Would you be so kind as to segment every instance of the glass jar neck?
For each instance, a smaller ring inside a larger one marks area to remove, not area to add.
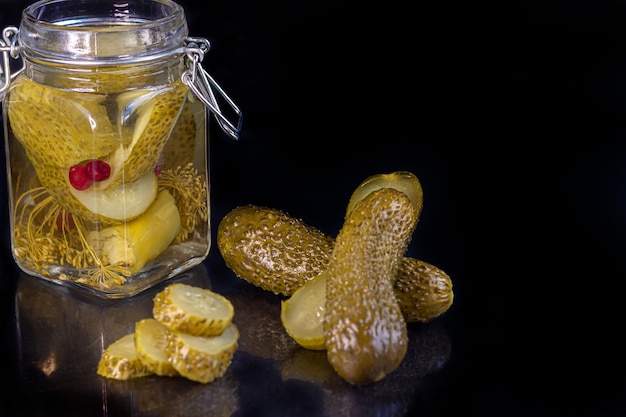
[[[38,83],[57,88],[78,91],[105,94],[117,93],[129,90],[147,88],[179,82],[185,69],[184,58],[179,56],[168,59],[136,65],[127,65],[92,67],[61,65],[52,64],[45,62],[34,61],[24,58],[24,64],[23,75]]]
[[[68,64],[79,67],[100,66],[111,65],[117,67],[126,64],[158,61],[176,52],[183,47],[188,31],[185,15],[181,6],[170,0],[135,0],[124,2],[117,2],[113,0],[43,0],[33,4],[23,11],[18,40],[22,56],[30,61],[63,65]]]

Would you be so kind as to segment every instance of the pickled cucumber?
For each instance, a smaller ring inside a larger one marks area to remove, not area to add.
[[[168,140],[165,145],[162,153],[163,163],[162,170],[173,169],[184,166],[195,159],[196,149],[196,140],[198,125],[197,127],[194,111],[196,111],[200,114],[204,115],[204,108],[202,103],[197,103],[192,94],[189,94],[189,97],[185,104]]]
[[[397,368],[406,354],[408,340],[406,324],[393,290],[393,282],[418,221],[418,211],[405,193],[392,188],[383,188],[372,192],[356,203],[353,210],[349,212],[337,237],[328,267],[326,283],[326,307],[324,321],[324,336],[328,360],[340,376],[351,383],[364,384],[378,381]]]
[[[324,271],[328,266],[334,245],[334,239],[315,228],[279,210],[260,206],[248,205],[236,207],[224,217],[218,225],[217,245],[227,266],[233,270],[238,277],[265,290],[291,297],[301,287]],[[394,280],[394,293],[400,304],[403,315],[407,322],[427,322],[447,311],[452,304],[454,296],[451,278],[442,270],[433,265],[411,257],[404,257],[401,262],[398,273]]]
[[[420,182],[414,174],[405,171],[370,176],[352,193],[344,219],[344,223],[336,241],[315,228],[278,210],[252,205],[237,207],[225,216],[218,226],[217,243],[225,263],[239,277],[265,290],[291,297],[281,302],[281,322],[289,335],[301,346],[314,350],[326,349],[328,359],[334,370],[346,381],[357,384],[366,384],[378,381],[397,368],[407,351],[407,322],[426,322],[446,312],[454,299],[450,277],[440,269],[421,260],[403,257],[422,210],[423,194]]]
[[[43,164],[52,167],[69,167],[84,160],[101,158],[114,150],[119,144],[119,138],[107,114],[105,103],[106,96],[101,94],[87,93],[80,93],[48,87],[33,81],[21,74],[11,85],[7,100],[8,115],[13,132],[26,151],[34,166],[37,167]]]
[[[406,321],[426,323],[446,312],[452,306],[454,299],[453,285],[450,276],[434,265],[414,258],[404,257],[401,263],[397,278],[394,283],[394,292]]]
[[[121,93],[113,100],[105,94],[85,93],[59,89],[39,84],[21,75],[11,86],[7,106],[11,128],[33,166],[40,182],[66,211],[86,220],[95,222],[116,223],[127,219],[110,215],[105,209],[111,205],[85,205],[85,198],[98,198],[96,194],[108,192],[106,198],[120,194],[115,190],[122,186],[129,188],[158,165],[161,154],[185,102],[188,89],[182,82],[176,82],[166,88],[137,90]],[[76,191],[68,179],[68,172],[72,167],[94,159],[106,163],[110,168],[110,176],[102,181],[95,182],[84,192]],[[140,215],[128,209],[130,218]],[[117,206],[124,206],[125,202],[121,200]],[[144,193],[142,188],[134,194]]]
[[[104,160],[111,165],[111,177],[109,181],[101,183],[100,189],[109,189],[127,182],[133,182],[150,170],[154,170],[158,164],[162,151],[183,108],[188,89],[182,82],[177,82],[165,89],[153,90],[149,89],[139,92],[135,90],[120,94],[117,101],[120,108],[120,125],[133,125],[131,142],[120,146]]]
[[[219,250],[227,266],[239,277],[259,287],[277,294],[290,295],[305,282],[313,278],[326,268],[335,241],[319,230],[281,211],[253,205],[237,207],[224,216],[218,226],[217,243]]]

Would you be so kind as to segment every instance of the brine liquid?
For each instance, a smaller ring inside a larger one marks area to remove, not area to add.
[[[210,248],[209,199],[206,111],[203,104],[194,98],[179,81],[157,87],[129,89],[103,94],[50,87],[21,76],[13,82],[3,102],[9,169],[9,197],[13,255],[22,271],[60,284],[81,288],[100,296],[114,298],[130,296],[202,262]]]

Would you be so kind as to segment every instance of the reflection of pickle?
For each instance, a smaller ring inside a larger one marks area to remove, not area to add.
[[[282,380],[299,380],[323,387],[325,415],[330,417],[345,415],[371,416],[390,415],[405,415],[415,398],[419,384],[419,380],[442,369],[449,359],[451,352],[451,342],[445,329],[438,323],[410,325],[408,329],[409,342],[407,352],[403,361],[395,370],[376,383],[368,385],[356,385],[346,382],[336,373],[328,362],[324,351],[315,351],[302,348],[298,350],[282,364]]]
[[[243,284],[238,284],[225,296],[232,301],[235,311],[234,321],[237,325],[240,333],[238,350],[265,359],[281,360],[290,356],[294,350],[298,350],[299,346],[286,332],[280,320],[280,304],[275,295],[256,287]]]
[[[313,350],[302,348],[293,352],[291,356],[283,361],[281,373],[283,380],[296,379],[305,381],[326,387],[334,387],[343,384],[343,380],[334,370],[328,361],[326,352],[319,350]]]
[[[228,417],[234,415],[239,402],[237,391],[239,384],[237,377],[233,372],[229,371],[220,378],[208,384],[201,384],[181,378],[167,378],[156,376],[149,376],[127,381],[120,381],[105,379],[101,381],[101,390],[104,395],[103,400],[110,409],[119,409],[122,415],[142,415],[158,417]]]

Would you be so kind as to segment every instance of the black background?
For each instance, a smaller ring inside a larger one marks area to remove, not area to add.
[[[373,4],[346,0],[327,1],[243,0],[193,2],[180,0],[186,11],[191,35],[209,38],[213,46],[203,64],[245,114],[239,141],[232,140],[212,124],[210,150],[212,220],[213,228],[232,207],[252,203],[281,209],[334,236],[340,229],[346,204],[354,188],[369,175],[400,170],[413,171],[424,188],[424,208],[408,254],[440,266],[453,278],[456,299],[452,308],[441,318],[452,334],[452,358],[437,378],[445,384],[425,416],[617,416],[626,414],[625,274],[626,256],[626,3],[603,1],[413,2],[390,0]],[[2,185],[2,231],[1,314],[9,316],[18,271],[10,258],[6,187]],[[1,26],[19,25],[20,11],[29,3],[0,1]],[[222,262],[214,246],[209,261]]]

